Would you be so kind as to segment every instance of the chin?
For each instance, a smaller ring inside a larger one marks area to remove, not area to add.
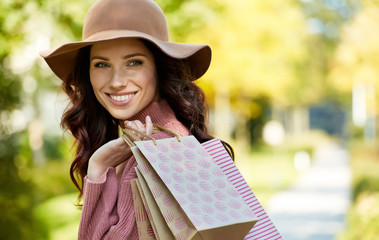
[[[117,112],[119,111],[115,112],[110,112],[113,117],[119,120],[123,120],[124,121],[129,119],[133,117],[136,113],[125,113],[125,111],[121,112]]]
[[[111,115],[118,120],[124,121],[129,119],[132,117],[128,115],[126,115],[128,116],[124,115]]]
[[[147,106],[138,105],[140,106],[131,106],[127,108],[121,109],[116,109],[112,108],[111,110],[109,107],[108,111],[113,117],[119,120],[125,121],[130,119]]]

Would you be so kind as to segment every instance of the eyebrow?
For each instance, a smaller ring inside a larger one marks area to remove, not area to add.
[[[123,57],[122,58],[122,59],[126,59],[138,56],[148,57],[144,54],[142,53],[134,53],[132,54],[126,55]]]
[[[129,54],[122,57],[122,59],[126,59],[138,56],[148,57],[145,54],[141,53],[132,53],[134,54]],[[109,58],[104,57],[100,56],[93,56],[90,60],[98,59],[106,61],[109,61]]]

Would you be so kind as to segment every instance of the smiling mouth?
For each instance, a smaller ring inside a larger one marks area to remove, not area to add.
[[[131,93],[133,94],[121,95],[109,95],[110,97],[111,98],[116,101],[121,102],[125,101],[134,96],[137,93]]]

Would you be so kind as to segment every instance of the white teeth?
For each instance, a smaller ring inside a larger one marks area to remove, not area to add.
[[[134,94],[123,95],[119,96],[111,95],[110,96],[112,99],[120,102],[125,101],[130,98],[134,96],[136,94],[132,93]]]

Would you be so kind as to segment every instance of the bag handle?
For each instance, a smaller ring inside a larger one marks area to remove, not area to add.
[[[126,144],[131,147],[135,146],[134,140],[135,141],[139,141],[143,140],[141,139],[137,136],[134,134],[136,133],[149,139],[153,141],[154,145],[157,145],[156,140],[155,138],[129,126],[125,126],[122,130],[123,134],[122,137]],[[174,136],[177,140],[179,142],[181,141],[180,136],[181,138],[182,134],[178,132],[161,126],[156,124],[153,124],[153,133],[164,132],[166,132]]]
[[[164,127],[157,124],[153,124],[153,133],[164,132],[168,133],[170,134],[178,140],[179,143],[181,141],[180,137],[183,136],[180,132],[170,129]]]

